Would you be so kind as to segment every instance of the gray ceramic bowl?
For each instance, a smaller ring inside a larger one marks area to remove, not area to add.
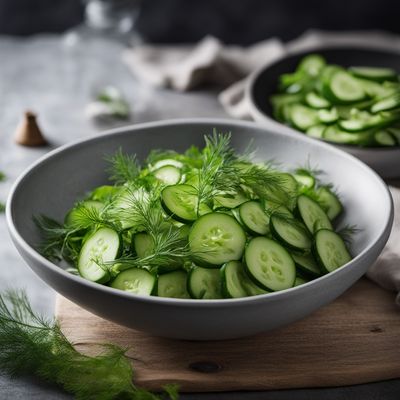
[[[241,337],[276,328],[302,318],[335,299],[361,277],[380,254],[388,238],[393,218],[392,200],[387,187],[373,171],[355,158],[328,145],[291,132],[270,131],[259,127],[253,123],[206,119],[194,119],[151,123],[124,128],[62,147],[50,153],[37,162],[18,179],[10,195],[7,206],[7,219],[11,236],[18,250],[27,263],[41,278],[62,295],[97,315],[120,324],[160,336],[199,340],[212,340]],[[211,133],[214,128],[221,132],[232,132],[232,143],[237,150],[244,150],[251,138],[259,149],[258,158],[263,160],[276,159],[291,168],[304,163],[308,158],[326,172],[326,179],[338,186],[346,211],[340,223],[357,224],[362,230],[355,237],[351,250],[355,258],[344,267],[302,286],[270,294],[240,299],[212,300],[186,300],[136,296],[88,281],[70,274],[44,258],[34,249],[39,240],[38,232],[32,221],[32,216],[43,213],[60,221],[73,202],[90,189],[107,182],[104,155],[115,152],[120,147],[126,152],[135,153],[142,159],[152,148],[163,148],[183,151],[191,145],[203,146],[203,135]]]
[[[341,47],[331,46],[325,46],[291,53],[261,68],[252,75],[248,82],[246,90],[246,97],[248,101],[250,113],[254,120],[268,128],[277,130],[284,126],[274,119],[272,107],[268,100],[272,94],[277,94],[279,78],[283,73],[293,72],[302,58],[308,54],[317,53],[325,57],[328,63],[338,64],[346,67],[354,65],[365,65],[379,67],[390,67],[400,72],[400,52],[378,49],[342,45]],[[400,146],[389,148],[365,148],[349,145],[343,145],[333,144],[337,147],[355,156],[367,164],[385,178],[400,178]],[[299,132],[291,128],[284,128]]]

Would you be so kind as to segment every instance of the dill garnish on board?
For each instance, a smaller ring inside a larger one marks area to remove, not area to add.
[[[45,318],[33,311],[26,295],[23,291],[9,291],[0,295],[0,371],[13,377],[22,376],[36,376],[49,383],[57,385],[73,395],[78,400],[112,400],[116,399],[137,400],[154,400],[169,399],[174,400],[178,398],[176,386],[172,385],[165,387],[165,395],[156,395],[133,384],[134,373],[130,362],[126,355],[127,350],[111,344],[100,345],[104,348],[98,356],[88,356],[78,352],[62,332],[57,321]]]

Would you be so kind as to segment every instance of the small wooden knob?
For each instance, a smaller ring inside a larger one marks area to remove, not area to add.
[[[15,134],[14,138],[15,142],[21,145],[34,147],[47,145],[47,141],[44,137],[37,123],[36,119],[36,115],[30,111],[25,111],[23,119],[17,128]]]

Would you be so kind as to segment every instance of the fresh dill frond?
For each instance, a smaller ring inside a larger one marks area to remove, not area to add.
[[[123,153],[121,147],[115,154],[106,158],[106,159],[110,164],[108,171],[110,174],[110,179],[117,184],[122,184],[126,182],[132,182],[139,176],[140,172],[140,165],[135,155],[132,155]]]
[[[167,397],[172,400],[178,399],[176,386],[172,385],[165,388],[165,396],[159,396],[133,385],[133,371],[132,366],[126,354],[127,350],[113,344],[103,344],[101,353],[92,357],[78,352],[62,332],[60,326],[57,321],[45,318],[34,312],[31,307],[25,292],[13,290],[0,294],[0,370],[12,376],[36,376],[52,384],[57,385],[73,395],[77,400],[110,400],[118,398],[137,400],[160,400]]]
[[[307,161],[302,165],[295,169],[295,173],[298,174],[302,174],[312,176],[316,181],[323,173],[323,171],[316,166],[313,166],[311,163],[310,157],[308,157]]]
[[[351,245],[354,235],[361,231],[362,230],[355,225],[350,225],[348,224],[336,232],[340,235],[343,240],[347,245]]]
[[[4,181],[6,177],[6,176],[1,170],[0,172],[0,182]]]
[[[95,207],[89,206],[83,202],[75,206],[73,210],[73,218],[71,222],[71,229],[80,230],[87,229],[91,228],[95,226],[107,226],[117,231],[121,229],[116,223],[109,220],[104,213]]]
[[[5,204],[1,202],[0,203],[0,213],[3,213],[5,210]]]

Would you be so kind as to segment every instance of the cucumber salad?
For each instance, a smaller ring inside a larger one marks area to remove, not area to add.
[[[141,166],[136,157],[119,151],[108,159],[111,184],[95,188],[68,211],[62,224],[44,216],[35,217],[35,221],[41,229],[43,240],[40,250],[50,260],[66,261],[70,266],[69,271],[91,281],[135,294],[177,298],[209,299],[232,298],[258,295],[290,288],[302,284],[338,268],[352,260],[341,231],[335,232],[335,219],[341,214],[343,207],[332,186],[319,180],[321,172],[307,168],[300,168],[290,173],[271,163],[253,163],[253,152],[238,154],[230,147],[230,134],[214,134],[205,137],[205,146],[201,150],[193,146],[183,153],[171,151],[152,151]]]
[[[312,137],[336,143],[370,147],[379,146],[400,146],[400,85],[398,73],[390,68],[355,66],[346,69],[336,65],[328,65],[323,57],[313,54],[303,58],[295,72],[281,75],[280,80],[280,93],[272,96],[270,100],[273,108],[274,117],[278,120],[297,129]]]

